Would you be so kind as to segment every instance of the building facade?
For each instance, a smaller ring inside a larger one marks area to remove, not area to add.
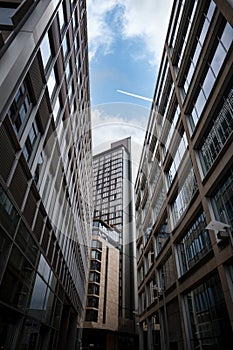
[[[120,262],[119,255],[119,233],[102,221],[96,219],[93,223],[91,250],[90,256],[89,281],[87,291],[85,321],[83,327],[83,338],[82,345],[83,349],[89,349],[91,345],[93,349],[116,349],[118,341],[118,323],[119,301],[119,266]]]
[[[135,187],[136,227],[137,233],[137,262],[139,307],[140,349],[229,349],[233,343],[233,248],[232,244],[233,214],[233,73],[233,28],[233,10],[230,1],[174,1],[156,86]]]
[[[0,141],[0,348],[5,349],[77,349],[80,341],[79,336],[84,314],[85,296],[85,287],[88,275],[88,266],[92,219],[92,168],[91,131],[89,109],[89,83],[85,1],[54,0],[24,1],[0,2]]]
[[[94,183],[94,219],[101,219],[118,232],[118,236],[120,254],[119,277],[119,309],[118,314],[119,320],[118,331],[127,334],[125,341],[134,341],[130,335],[135,333],[135,320],[136,290],[135,286],[136,268],[135,241],[135,231],[133,217],[133,191],[131,174],[132,170],[131,157],[131,139],[127,138],[111,144],[111,148],[94,156],[93,159]],[[132,346],[127,343],[126,346]]]

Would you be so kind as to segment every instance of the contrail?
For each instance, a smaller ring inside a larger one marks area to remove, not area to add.
[[[116,90],[116,91],[121,93],[124,94],[137,98],[152,102],[153,100],[150,98],[149,98],[139,95],[128,92],[127,92],[120,90]]]

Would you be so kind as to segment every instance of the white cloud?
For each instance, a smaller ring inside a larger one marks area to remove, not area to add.
[[[150,63],[154,64],[158,64],[160,61],[170,14],[172,1],[168,0],[159,1],[153,0],[91,0],[87,1],[88,13],[88,37],[89,35],[90,60],[94,57],[98,49],[102,49],[104,54],[111,52],[116,35],[121,35],[123,39],[132,39],[139,38],[144,41],[145,47],[145,52],[138,53],[138,57],[148,57],[148,53],[150,56]],[[111,23],[107,16],[115,10]],[[118,25],[116,31],[116,21]]]
[[[118,0],[87,0],[88,28],[89,53],[89,58],[92,59],[95,55],[100,46],[103,50],[104,54],[108,54],[111,50],[111,46],[113,42],[114,38],[114,32],[108,23],[106,19],[106,15],[117,6]]]

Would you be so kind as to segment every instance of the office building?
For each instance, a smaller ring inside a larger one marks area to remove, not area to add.
[[[102,221],[96,219],[93,223],[92,239],[91,246],[91,255],[89,273],[89,281],[87,290],[86,309],[82,343],[83,349],[89,349],[91,346],[93,349],[116,349],[118,341],[118,313],[119,305],[118,301],[119,297],[119,253],[119,233]]]
[[[135,187],[135,192],[139,309],[140,349],[230,349],[233,345],[232,329],[233,325],[233,248],[232,244],[233,214],[233,69],[233,30],[232,1],[174,1],[157,80]]]
[[[136,278],[135,231],[135,224],[133,220],[133,197],[131,153],[131,138],[126,138],[111,144],[111,148],[93,157],[94,187],[94,219],[99,219],[103,221],[118,232],[118,246],[120,251],[119,262],[119,291],[118,301],[119,305],[118,316],[119,321],[118,328],[120,340],[118,344],[119,348],[134,346],[135,336],[135,326],[136,288],[135,284]]]
[[[89,109],[89,85],[86,16],[86,8],[85,1],[64,1],[46,0],[44,1],[26,1],[0,2],[0,152],[0,348],[5,349],[74,349],[79,347],[85,300],[85,287],[88,276],[88,266],[92,221],[92,168],[91,131]]]

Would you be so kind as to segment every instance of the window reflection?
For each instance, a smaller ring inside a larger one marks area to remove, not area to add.
[[[189,329],[190,335],[191,348],[210,349],[218,348],[219,349],[228,349],[231,342],[231,334],[229,318],[224,300],[223,292],[219,278],[217,274],[214,275],[191,291],[185,295],[185,314],[190,325]]]
[[[14,246],[9,260],[8,265],[3,278],[0,289],[0,299],[6,303],[21,309],[26,307],[31,290],[34,277],[34,271],[31,265],[16,247]]]
[[[64,14],[64,7],[62,2],[61,4],[58,11],[59,22],[60,30],[62,31],[65,25]]]
[[[51,98],[52,98],[55,88],[56,84],[56,80],[55,76],[54,67],[51,71],[50,76],[49,76],[47,84],[50,97]]]
[[[29,313],[37,318],[41,318],[43,314],[43,312],[46,307],[45,299],[47,287],[45,283],[39,275],[37,273],[36,280],[34,286],[32,295],[30,305]]]
[[[204,81],[203,86],[204,92],[201,88],[194,107],[192,113],[192,117],[191,126],[194,131],[196,125],[201,116],[203,110],[207,99],[208,99],[218,75],[227,54],[227,50],[228,50],[232,42],[233,34],[233,29],[227,24],[220,38],[216,38],[220,41],[219,42],[213,56],[209,58],[209,68],[207,72],[206,77]],[[197,115],[194,113],[197,112]]]
[[[188,231],[182,239],[177,245],[177,250],[179,265],[179,274],[182,275],[198,262],[202,258],[203,258],[206,254],[211,248],[211,243],[209,233],[205,228],[206,224],[205,216],[203,212],[195,221],[192,225],[188,230]]]
[[[211,64],[212,67],[216,77],[217,77],[218,74],[221,68],[226,55],[226,53],[223,47],[221,42],[220,41],[218,45],[212,61]]]
[[[16,242],[33,265],[35,266],[37,259],[39,251],[39,250],[32,237],[31,236],[31,235],[22,221],[21,221],[18,232],[16,236]]]
[[[39,263],[38,268],[39,273],[42,275],[46,282],[50,281],[49,280],[49,278],[51,270],[43,255],[41,254]]]
[[[226,51],[228,51],[232,43],[233,37],[233,30],[232,26],[228,23],[227,23],[221,38],[222,43]]]
[[[233,127],[233,89],[232,89],[224,102],[220,111],[211,121],[212,127],[208,132],[203,138],[203,142],[200,149],[200,152],[204,174],[206,174],[214,162],[216,158],[222,149],[232,133]]]
[[[0,222],[1,224],[12,237],[14,233],[17,225],[17,224],[19,220],[19,215],[14,207],[3,189],[0,184]]]
[[[49,39],[48,33],[46,33],[42,42],[40,46],[41,54],[44,67],[45,68],[47,67],[49,60],[51,56],[51,51]]]
[[[53,108],[53,115],[55,123],[57,122],[61,106],[60,103],[59,95],[56,100],[55,104]]]
[[[225,222],[229,224],[233,227],[233,171],[231,168],[224,181],[219,187],[215,193],[213,197],[213,203],[214,211],[216,219],[222,222]]]

